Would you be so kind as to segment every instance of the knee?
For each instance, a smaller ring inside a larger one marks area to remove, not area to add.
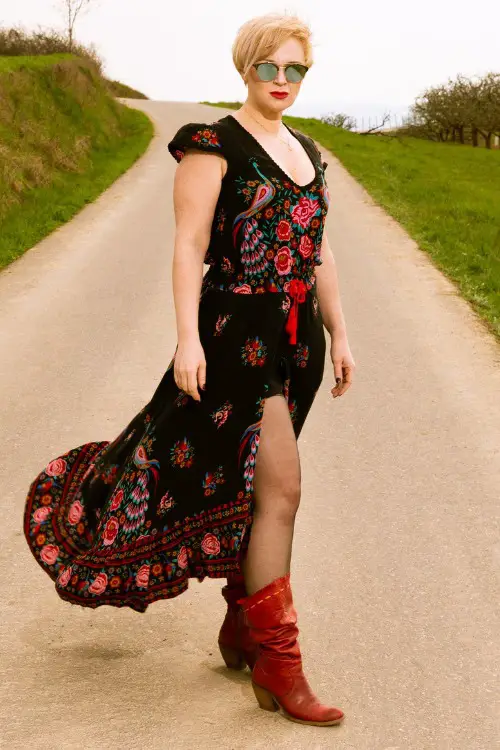
[[[285,485],[281,488],[281,491],[276,499],[275,510],[277,517],[284,522],[293,522],[299,507],[301,494],[300,489],[300,483],[297,481],[292,481],[288,480]]]

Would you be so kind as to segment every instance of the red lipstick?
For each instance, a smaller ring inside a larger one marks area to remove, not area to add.
[[[274,91],[270,94],[274,97],[279,99],[283,99],[287,97],[288,96],[288,92],[284,92]]]

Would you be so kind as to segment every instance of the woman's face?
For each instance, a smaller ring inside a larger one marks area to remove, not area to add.
[[[271,117],[290,107],[294,102],[299,92],[302,82],[290,82],[286,79],[284,69],[279,70],[274,80],[267,82],[260,80],[254,67],[252,67],[247,75],[248,93],[247,101],[260,111]],[[305,64],[305,58],[303,46],[296,38],[290,38],[265,60],[256,60],[255,63],[266,62],[273,62],[277,65],[285,65],[291,63]],[[283,92],[288,95],[282,98],[274,97],[272,92]]]

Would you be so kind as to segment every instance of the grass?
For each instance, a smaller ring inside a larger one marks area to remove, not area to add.
[[[146,149],[153,135],[153,124],[142,112],[125,107],[110,95],[107,84],[90,61],[67,54],[59,54],[35,57],[0,57],[0,269],[6,266],[92,201],[130,167]]]
[[[455,283],[461,294],[471,305],[500,342],[500,150],[477,149],[453,143],[441,144],[414,138],[391,139],[377,136],[362,136],[329,126],[316,119],[285,116],[285,121],[313,138],[334,154],[346,168],[367,190],[376,202],[401,224],[444,274]],[[239,107],[227,103],[211,106]]]

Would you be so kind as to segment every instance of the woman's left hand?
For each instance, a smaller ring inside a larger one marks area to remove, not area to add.
[[[343,394],[350,386],[352,382],[352,378],[355,368],[355,363],[351,353],[346,334],[332,334],[331,343],[331,358],[334,369],[334,374],[337,384],[330,390],[334,398]]]

